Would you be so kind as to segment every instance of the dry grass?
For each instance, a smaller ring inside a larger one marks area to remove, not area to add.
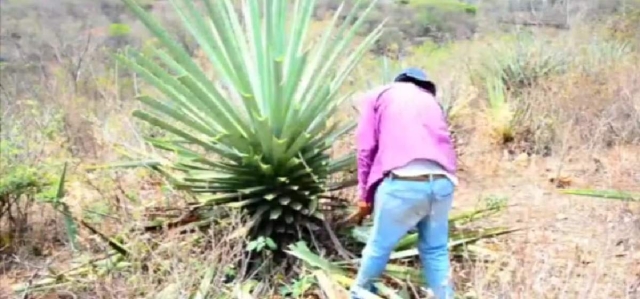
[[[554,183],[549,181],[560,171],[563,177],[570,179],[574,187],[597,186],[604,188],[614,188],[622,186],[612,186],[608,177],[594,167],[587,155],[582,155],[577,159],[572,157],[570,162],[559,162],[552,158],[500,163],[501,175],[495,175],[483,183],[469,183],[470,190],[462,190],[458,198],[466,194],[491,194],[507,196],[512,207],[497,221],[517,226],[523,225],[530,228],[524,233],[515,235],[494,244],[506,253],[498,264],[476,265],[466,273],[465,278],[471,291],[483,298],[636,298],[640,258],[636,253],[639,243],[637,237],[640,232],[640,205],[631,203],[618,203],[565,196],[558,194]],[[606,161],[607,172],[625,173],[627,165]],[[620,159],[620,148],[600,153],[613,161]],[[474,177],[480,182],[484,171],[480,171]],[[638,160],[630,161],[637,164]]]
[[[457,194],[455,209],[464,209],[476,204],[479,199],[490,197],[506,197],[512,207],[501,217],[489,220],[492,225],[526,226],[528,231],[491,241],[484,245],[501,252],[500,260],[487,264],[462,263],[456,268],[457,288],[473,298],[637,298],[640,260],[637,253],[640,248],[640,205],[636,203],[621,203],[560,195],[549,179],[561,167],[563,175],[572,178],[574,186],[624,187],[611,184],[611,176],[626,176],[631,165],[639,165],[638,156],[631,156],[638,148],[617,148],[600,154],[605,170],[597,170],[586,157],[562,163],[550,158],[535,158],[525,161],[510,161],[497,156],[479,155],[467,159],[481,160],[493,157],[493,163],[478,163],[467,161],[467,165],[483,165],[483,168],[469,168],[462,176],[464,182]],[[225,274],[242,271],[236,267],[242,259],[244,246],[241,240],[226,242],[225,238],[237,224],[231,223],[227,226],[208,231],[200,235],[155,236],[127,234],[128,246],[134,253],[130,260],[133,265],[125,271],[116,271],[86,279],[59,291],[60,297],[68,291],[82,298],[149,298],[177,290],[187,291],[197,285],[209,266],[219,270],[212,285],[216,299],[223,295]],[[23,281],[27,277],[37,278],[36,273],[46,274],[48,266],[60,269],[68,268],[73,257],[60,242],[64,237],[61,229],[52,231],[48,228],[48,238],[38,239],[36,244],[41,244],[39,257],[24,248],[5,260],[6,264],[14,264],[4,276],[3,283],[8,284]],[[265,283],[259,292],[263,294],[277,293],[279,285],[287,285],[295,277],[295,273],[286,273],[273,265],[273,280]],[[102,243],[85,234],[82,242],[94,253],[79,254],[86,257],[99,255],[107,249]],[[107,220],[101,228],[115,235],[117,231],[136,223],[123,220],[110,229]],[[139,199],[149,201],[162,195],[148,191]],[[131,220],[137,212],[125,213],[121,211],[113,214]],[[190,239],[197,236],[202,239],[194,244]],[[34,227],[41,227],[42,223],[34,222]],[[130,183],[125,189],[135,189]],[[82,199],[73,199],[80,204]]]
[[[486,91],[469,77],[469,68],[477,65],[489,43],[508,45],[508,41],[489,36],[436,49],[427,46],[416,48],[402,63],[426,67],[444,88],[443,101],[453,106],[452,126],[456,131],[461,152],[461,185],[456,195],[455,209],[468,208],[487,198],[506,198],[512,206],[499,217],[490,219],[491,225],[525,226],[526,231],[490,241],[487,246],[502,253],[498,261],[485,264],[467,262],[456,265],[456,281],[459,292],[471,298],[640,298],[640,203],[620,202],[561,195],[558,191],[558,181],[579,188],[621,189],[640,192],[640,54],[637,48],[618,56],[605,52],[573,52],[575,59],[566,73],[542,78],[536,85],[522,89],[519,96],[511,99],[512,107],[523,112],[515,124],[517,139],[507,145],[494,135],[492,119],[487,117]],[[91,274],[60,289],[46,293],[40,298],[164,298],[179,298],[198,286],[209,269],[217,270],[209,286],[211,298],[225,298],[240,282],[226,283],[230,275],[243,272],[245,241],[225,238],[240,224],[239,217],[207,231],[193,234],[157,235],[129,232],[145,223],[145,208],[183,205],[187,195],[170,189],[162,180],[148,170],[86,171],[86,165],[122,159],[122,148],[130,152],[149,152],[141,136],[159,133],[131,120],[130,111],[137,105],[129,100],[134,88],[143,88],[133,79],[123,76],[116,80],[116,67],[99,59],[100,51],[92,47],[90,67],[80,81],[80,90],[71,88],[74,82],[62,64],[40,71],[13,70],[11,79],[3,76],[3,87],[13,83],[16,88],[3,91],[2,102],[11,114],[2,118],[2,125],[19,124],[28,145],[21,148],[38,153],[43,159],[29,159],[55,165],[64,160],[72,163],[65,201],[71,205],[73,213],[90,222],[108,235],[125,239],[132,254],[125,270]],[[47,206],[35,206],[28,236],[0,252],[0,297],[11,297],[9,288],[12,284],[38,278],[51,270],[67,270],[73,261],[92,258],[107,253],[108,247],[91,233],[81,229],[79,241],[83,250],[75,253],[69,250],[60,217]],[[257,299],[279,293],[280,286],[291,286],[295,279],[309,276],[308,272],[294,271],[266,263],[257,273],[248,273],[246,279],[258,278]],[[555,34],[553,50],[577,50],[590,43],[594,30],[590,28]],[[346,91],[362,90],[368,82],[381,82],[377,60],[367,60],[361,66],[359,79],[355,77]],[[353,150],[353,140],[343,140],[332,149],[338,155]],[[358,113],[348,104],[337,118],[353,118]],[[17,86],[23,80],[41,88],[30,90]],[[36,133],[51,127],[56,128],[48,139]],[[339,196],[356,200],[354,190],[346,190]],[[34,99],[39,101],[34,109],[25,103]],[[15,138],[18,134],[7,135],[5,129],[3,138]],[[61,118],[34,117],[58,114]]]

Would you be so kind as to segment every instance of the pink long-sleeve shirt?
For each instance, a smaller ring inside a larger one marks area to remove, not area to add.
[[[370,91],[364,95],[361,104],[361,114],[356,132],[358,173],[358,186],[360,199],[368,203],[372,203],[378,185],[391,170],[405,165],[415,159],[425,159],[438,163],[447,173],[455,174],[457,165],[455,149],[450,134],[446,117],[434,96],[422,89],[410,83],[395,82]]]

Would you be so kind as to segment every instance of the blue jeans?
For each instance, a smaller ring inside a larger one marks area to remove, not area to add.
[[[369,239],[362,253],[361,265],[354,285],[351,289],[351,299],[359,299],[357,289],[363,289],[374,292],[373,283],[384,271],[394,248],[410,229],[416,227],[419,235],[418,249],[423,267],[423,273],[428,286],[434,293],[437,299],[453,299],[453,290],[449,276],[450,266],[448,244],[449,233],[448,220],[453,198],[454,186],[450,180],[443,178],[423,182],[386,178],[379,186],[376,192],[373,215],[373,225]]]

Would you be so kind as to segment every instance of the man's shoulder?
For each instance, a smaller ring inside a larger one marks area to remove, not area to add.
[[[361,105],[371,104],[377,100],[384,92],[390,88],[391,84],[385,84],[387,85],[378,86],[370,89],[361,93],[357,94],[353,97],[354,101],[353,104],[359,107],[363,106]]]
[[[379,86],[368,91],[369,98],[373,98],[374,99],[379,97],[385,93],[393,87],[395,83],[392,83],[380,86]]]
[[[426,103],[436,103],[437,101],[436,97],[429,92],[416,86],[411,83],[406,83],[400,82],[388,86],[388,91],[384,93],[386,99],[390,99],[397,100],[401,101],[405,103],[414,103],[422,105]]]
[[[389,85],[389,87],[392,87],[392,90],[397,93],[400,93],[416,95],[424,98],[425,97],[433,97],[433,95],[429,92],[424,89],[421,88],[412,83],[406,82],[393,82],[395,83]]]

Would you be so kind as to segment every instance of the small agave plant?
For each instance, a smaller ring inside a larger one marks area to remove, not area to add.
[[[328,190],[328,177],[354,164],[353,153],[333,160],[327,151],[338,138],[350,132],[355,126],[354,122],[341,123],[328,121],[349,95],[339,94],[340,88],[364,55],[381,35],[382,24],[356,44],[354,38],[376,1],[356,1],[347,18],[341,21],[342,5],[317,42],[311,43],[308,33],[315,5],[315,0],[273,0],[265,1],[243,0],[169,0],[186,28],[213,66],[216,78],[227,83],[224,88],[208,79],[204,71],[152,16],[132,0],[122,0],[158,40],[160,46],[147,52],[129,51],[117,58],[160,92],[159,96],[143,95],[137,97],[147,109],[135,111],[134,116],[168,133],[173,139],[147,138],[148,142],[156,148],[173,154],[167,163],[156,163],[155,168],[168,176],[173,185],[198,195],[200,217],[205,217],[213,207],[224,206],[242,209],[249,215],[248,225],[241,231],[252,239],[261,236],[268,237],[280,244],[297,236],[302,228],[322,221],[323,215],[318,209],[320,195]]]

